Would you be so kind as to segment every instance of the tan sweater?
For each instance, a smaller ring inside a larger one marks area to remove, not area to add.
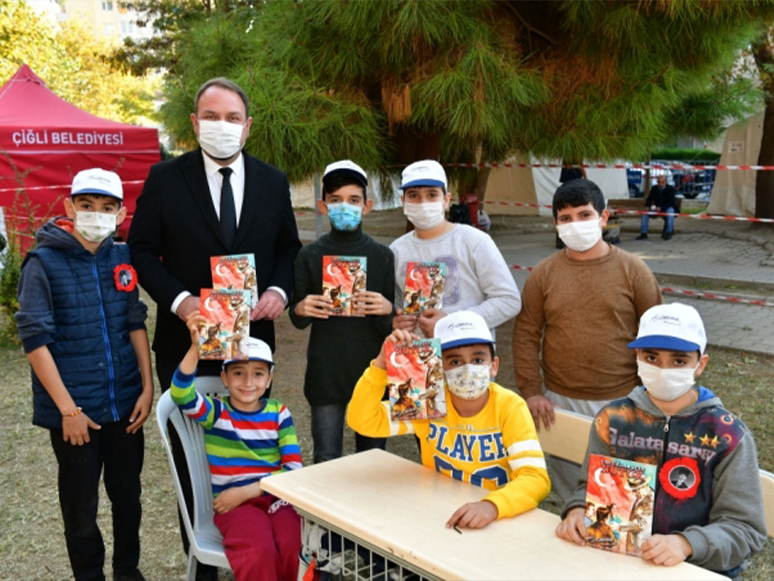
[[[543,380],[547,389],[568,397],[592,400],[607,400],[625,396],[638,384],[635,355],[626,345],[636,337],[640,317],[648,308],[662,302],[659,286],[648,266],[638,257],[612,246],[609,253],[601,258],[585,261],[572,260],[562,250],[540,262],[527,278],[522,294],[523,304],[522,310],[516,319],[513,342],[513,355],[517,386],[525,399],[541,393]]]

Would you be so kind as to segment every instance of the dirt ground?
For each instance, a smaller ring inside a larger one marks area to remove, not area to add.
[[[0,411],[0,485],[4,493],[0,508],[0,579],[28,579],[52,581],[70,578],[56,491],[56,465],[46,430],[31,426],[31,404],[28,363],[18,344],[0,346],[0,392],[5,395]],[[143,512],[141,569],[149,581],[184,579],[186,561],[179,540],[175,498],[166,457],[161,445],[153,416],[146,425],[146,460],[143,475]],[[717,349],[712,354],[712,359],[703,379],[722,397],[727,407],[742,417],[755,435],[762,467],[774,472],[774,401],[771,396],[771,386],[774,382],[774,358],[748,355],[737,351]],[[287,405],[294,416],[305,464],[311,463],[312,447],[308,406],[302,392],[308,332],[294,329],[285,313],[277,322],[277,368],[273,395]],[[498,328],[497,339],[501,364],[498,382],[507,387],[514,388],[511,348],[512,321]],[[396,235],[404,231],[405,223],[400,211],[379,213],[367,218],[367,231],[375,235]],[[753,566],[744,577],[748,581],[771,581],[774,577],[774,542],[769,540],[766,550],[754,559]],[[388,446],[390,452],[418,461],[417,447],[413,436],[389,439]],[[108,576],[112,541],[109,502],[102,491],[99,518],[108,553]],[[528,218],[495,219],[495,229],[510,228],[542,219]],[[314,230],[313,215],[299,217],[299,228]],[[354,452],[354,436],[348,429],[345,439],[345,454]],[[540,507],[556,512],[558,505],[553,494]],[[230,574],[223,572],[220,579],[231,579]],[[153,304],[150,316],[156,316]]]

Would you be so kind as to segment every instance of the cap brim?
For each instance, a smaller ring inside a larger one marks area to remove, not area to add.
[[[338,168],[324,174],[322,178],[323,180],[328,177],[337,174],[341,173],[345,173],[350,175],[358,180],[362,185],[367,187],[368,183],[367,177],[360,173],[355,170],[350,169],[346,168]]]
[[[96,194],[111,197],[123,201],[123,198],[118,196],[114,193],[96,188],[86,188],[80,190],[76,192],[72,192],[69,197],[73,197],[78,195],[91,194]]]
[[[669,336],[657,335],[651,335],[639,338],[628,344],[628,349],[653,349],[689,352],[701,350],[701,346],[695,343],[681,339]]]
[[[496,343],[492,340],[483,338],[466,338],[464,339],[459,339],[455,341],[451,341],[447,343],[442,343],[441,348],[443,350],[456,347],[477,344],[489,344],[493,345]]]
[[[441,187],[445,188],[446,184],[440,180],[424,179],[419,179],[401,185],[399,189],[406,189],[412,187]]]
[[[223,362],[223,366],[224,368],[230,364],[238,362],[255,361],[261,361],[267,363],[270,367],[274,365],[274,362],[266,359],[255,357],[251,357],[246,359],[228,359]]]

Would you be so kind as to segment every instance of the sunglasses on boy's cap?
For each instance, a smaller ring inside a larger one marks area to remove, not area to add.
[[[274,364],[271,350],[267,343],[257,338],[249,337],[242,342],[240,351],[244,356],[241,358],[236,358],[226,359],[223,363],[224,368],[233,363],[247,360],[252,361],[262,361],[268,363],[271,369]]]
[[[406,189],[412,187],[440,187],[447,188],[447,178],[444,169],[438,162],[431,160],[422,160],[414,163],[406,167],[402,173],[402,179],[400,189]]]
[[[353,176],[366,188],[368,184],[368,180],[366,172],[358,165],[350,160],[341,160],[328,165],[325,169],[323,176],[323,180],[327,177],[339,173],[345,173]]]
[[[442,318],[435,324],[434,337],[440,340],[442,350],[454,347],[476,344],[495,344],[491,332],[483,318],[476,313],[468,311],[458,311]]]
[[[698,350],[703,354],[707,344],[706,332],[701,317],[695,308],[681,303],[673,303],[654,306],[647,310],[641,317],[637,337],[634,341],[628,344],[628,348],[656,349],[689,352]]]
[[[71,188],[71,197],[83,194],[95,194],[113,197],[119,200],[123,201],[123,189],[121,179],[116,173],[98,168],[91,169],[80,171],[73,180]]]

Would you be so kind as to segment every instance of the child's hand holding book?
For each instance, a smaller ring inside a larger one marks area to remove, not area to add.
[[[328,297],[323,295],[315,295],[311,294],[307,296],[295,306],[294,313],[300,317],[308,317],[322,319],[328,319],[330,315],[330,308],[332,304],[332,300]]]
[[[388,315],[392,312],[393,306],[382,294],[374,291],[358,291],[353,296],[353,305],[356,312],[361,315]]]

